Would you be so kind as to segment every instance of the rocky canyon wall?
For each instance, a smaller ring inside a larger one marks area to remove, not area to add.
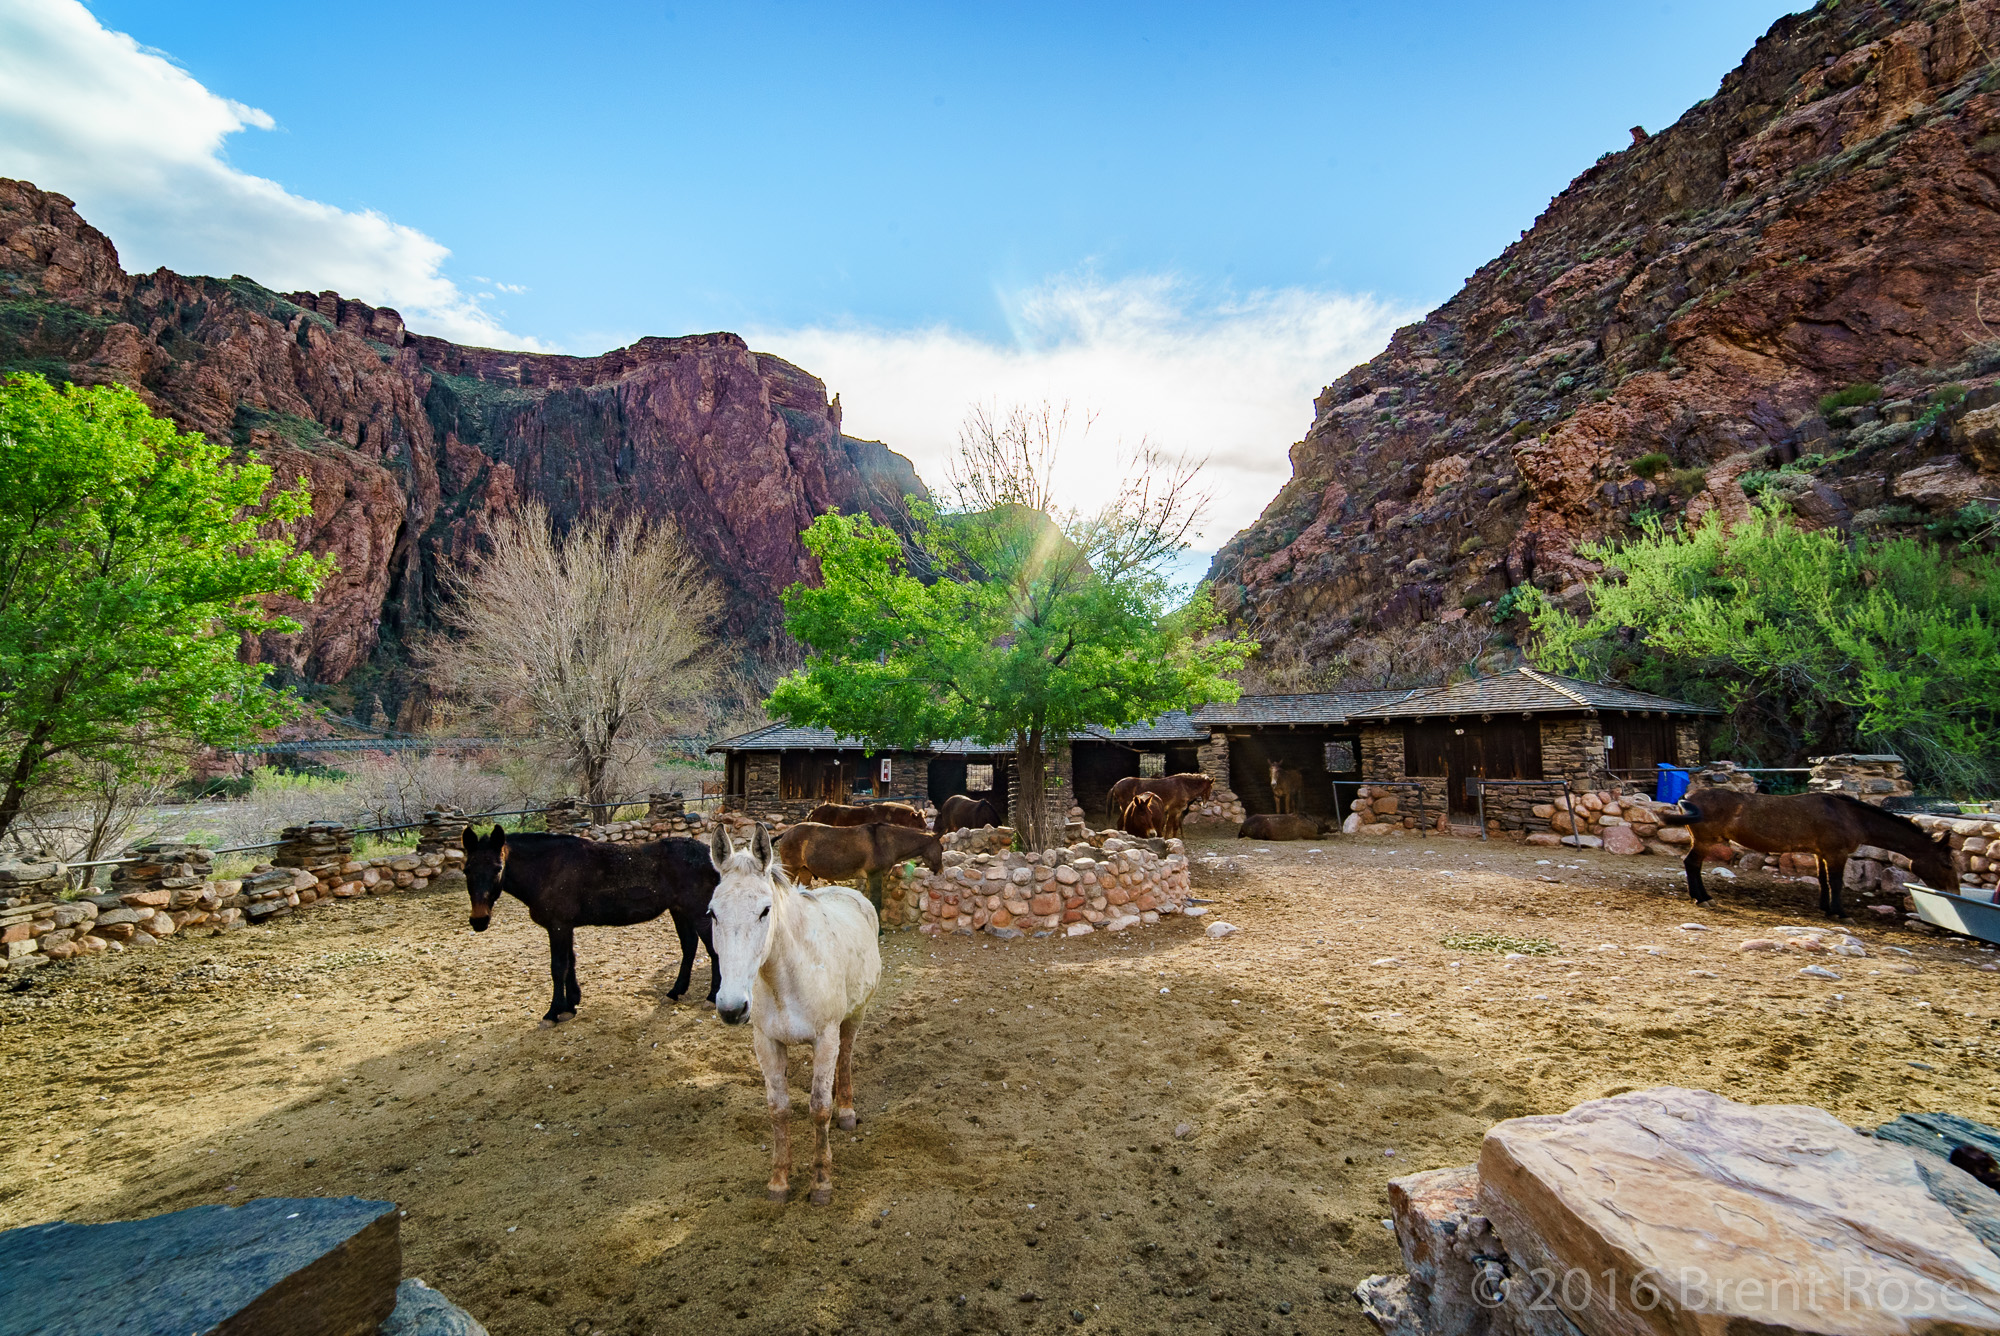
[[[674,519],[727,591],[726,635],[731,649],[754,658],[779,646],[782,588],[816,572],[798,534],[817,515],[835,507],[904,528],[903,497],[925,492],[909,461],[878,444],[843,436],[839,403],[817,378],[726,333],[645,340],[594,358],[467,348],[406,331],[398,313],[325,293],[276,294],[249,280],[124,273],[110,240],[79,217],[69,201],[23,182],[0,180],[0,370],[35,369],[55,379],[128,384],[183,427],[258,453],[286,481],[303,473],[314,493],[305,546],[336,557],[340,568],[313,604],[291,610],[305,625],[300,634],[268,638],[261,652],[294,680],[337,683],[432,619],[441,565],[467,557],[492,517],[537,500],[560,522],[603,510]]]
[[[1309,434],[1292,449],[1293,477],[1259,519],[1218,553],[1211,572],[1222,607],[1266,645],[1265,666],[1309,686],[1421,628],[1491,624],[1500,594],[1531,582],[1581,606],[1597,568],[1577,555],[1578,542],[1630,534],[1646,518],[1741,512],[1749,503],[1741,480],[1779,470],[1800,523],[1893,530],[1918,524],[1975,494],[2000,495],[2000,443],[1982,450],[1968,410],[2000,397],[1990,386],[2000,357],[2000,117],[2000,0],[1843,3],[1780,19],[1708,101],[1583,171],[1516,243],[1479,270],[1455,296],[1320,394]],[[1884,430],[1815,407],[1826,392],[1871,382],[1884,384]],[[1952,487],[1902,485],[1925,470],[1956,479]]]

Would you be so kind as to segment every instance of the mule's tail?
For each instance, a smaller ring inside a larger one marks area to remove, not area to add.
[[[1679,813],[1661,810],[1655,811],[1658,824],[1665,826],[1688,826],[1703,820],[1703,815],[1698,807],[1683,802]]]

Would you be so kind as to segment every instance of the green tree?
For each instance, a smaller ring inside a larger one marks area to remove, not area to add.
[[[1650,525],[1637,540],[1578,549],[1608,568],[1587,615],[1575,617],[1536,595],[1530,599],[1536,663],[1554,671],[1625,681],[1636,687],[1723,708],[1731,721],[1718,749],[1740,761],[1791,766],[1816,753],[1859,749],[1897,752],[1920,785],[1935,791],[1992,793],[2000,777],[2000,556],[1903,539],[1880,543],[1847,539],[1834,530],[1803,531],[1773,504],[1731,529],[1714,516],[1688,531]]]
[[[810,651],[806,664],[777,685],[766,708],[795,724],[829,727],[886,750],[960,737],[1012,749],[1020,804],[1012,816],[1025,848],[1048,848],[1061,830],[1047,809],[1047,754],[1088,725],[1116,726],[1238,695],[1231,678],[1257,646],[1217,634],[1221,619],[1205,588],[1179,600],[1162,568],[1183,547],[1202,505],[1190,486],[1197,466],[1173,466],[1143,449],[1114,498],[1088,515],[1056,506],[1052,480],[1066,421],[1062,411],[1043,408],[994,419],[976,410],[966,429],[951,509],[916,504],[913,544],[865,516],[822,515],[803,536],[822,569],[820,585],[795,584],[784,594],[788,630]]]
[[[98,764],[137,774],[159,745],[229,742],[284,720],[294,703],[263,685],[267,667],[238,659],[246,636],[299,629],[296,622],[268,613],[258,600],[272,594],[309,599],[333,563],[297,552],[294,538],[280,530],[260,537],[259,528],[299,519],[311,511],[305,484],[270,497],[271,469],[255,462],[231,463],[227,450],[155,416],[131,390],[117,386],[55,388],[37,375],[17,375],[0,388],[0,785],[0,839],[13,826],[30,794],[69,767]]]

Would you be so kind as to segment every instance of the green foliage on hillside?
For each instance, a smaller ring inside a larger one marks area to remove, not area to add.
[[[1879,385],[1865,382],[1853,385],[1821,397],[1818,403],[1819,412],[1823,417],[1841,408],[1854,407],[1875,402],[1882,397],[1883,391]]]
[[[153,415],[135,393],[121,386],[55,388],[39,376],[19,375],[0,386],[0,638],[0,835],[5,835],[29,795],[84,764],[137,774],[167,751],[193,743],[227,743],[284,719],[288,701],[264,686],[267,666],[238,659],[245,636],[298,629],[298,623],[267,611],[267,597],[310,598],[333,562],[300,553],[288,533],[259,536],[261,526],[300,519],[311,511],[305,486],[273,495],[271,469],[255,462],[231,463],[228,450]]]
[[[1807,755],[1853,750],[1894,752],[1904,757],[1919,788],[1963,796],[2000,794],[2000,555],[1942,548],[1911,538],[1847,541],[1836,530],[1801,531],[1773,506],[1727,533],[1716,516],[1685,532],[1652,523],[1638,540],[1578,549],[1608,567],[1588,616],[1577,617],[1538,597],[1530,611],[1537,663],[1555,672],[1627,682],[1634,687],[1725,709],[1730,721],[1717,737],[1717,753],[1749,763],[1799,765]]]

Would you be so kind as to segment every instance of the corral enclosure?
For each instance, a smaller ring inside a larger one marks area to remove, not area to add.
[[[663,1000],[677,956],[666,924],[580,933],[581,1017],[555,1030],[533,1028],[546,996],[545,940],[512,900],[483,937],[466,931],[463,893],[349,900],[261,928],[45,968],[0,1000],[0,1094],[10,1112],[0,1222],[106,1219],[265,1194],[363,1194],[401,1202],[408,1269],[454,1296],[497,1334],[847,1331],[1368,1332],[1347,1291],[1366,1274],[1398,1267],[1383,1190],[1391,1176],[1470,1160],[1493,1120],[1659,1083],[1705,1086],[1741,1100],[1814,1102],[1862,1126],[1917,1107],[1993,1117],[2000,1023],[1991,953],[1861,917],[1868,958],[1835,960],[1838,982],[1800,977],[1797,956],[1738,953],[1737,944],[1811,913],[1812,888],[1753,875],[1715,884],[1717,906],[1693,911],[1672,862],[1408,835],[1297,846],[1196,840],[1197,892],[1241,932],[1211,940],[1198,917],[1072,940],[888,937],[884,991],[861,1040],[855,1081],[864,1123],[837,1141],[832,1206],[764,1202],[768,1124],[748,1038],[697,1004]]]

